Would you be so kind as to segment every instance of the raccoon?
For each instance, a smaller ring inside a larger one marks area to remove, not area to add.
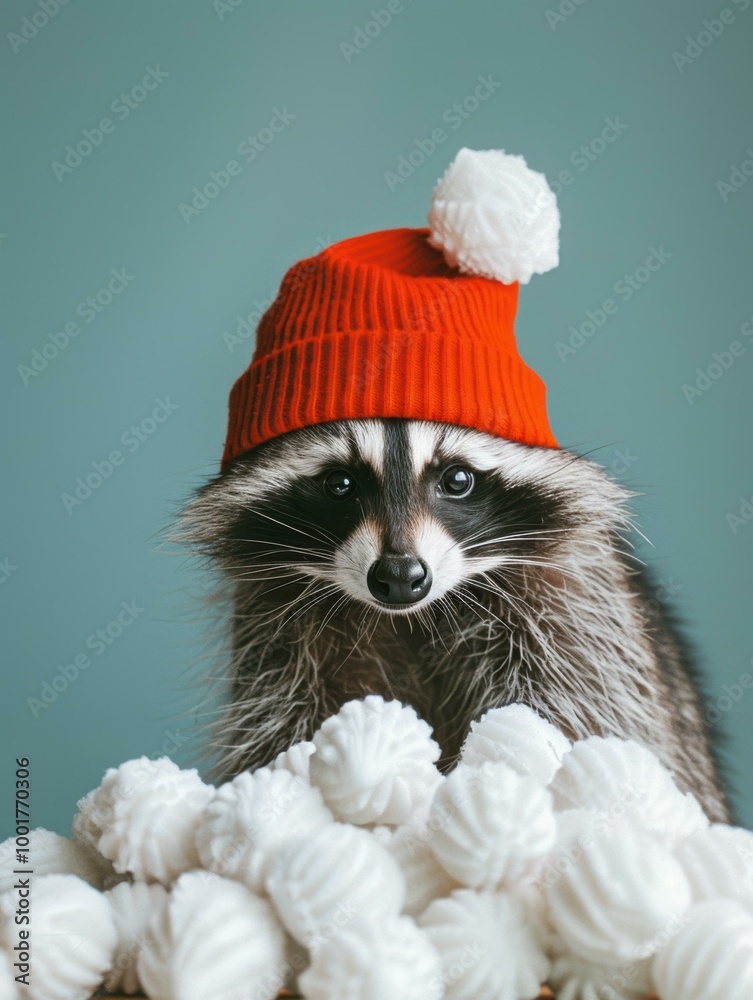
[[[214,733],[219,775],[224,778],[267,763],[294,741],[310,739],[319,724],[348,700],[374,693],[410,704],[433,728],[445,771],[454,765],[471,722],[489,709],[518,701],[529,705],[573,739],[610,734],[634,739],[651,748],[671,771],[680,787],[695,794],[712,821],[728,821],[729,809],[711,730],[704,720],[695,673],[684,643],[665,613],[644,570],[630,554],[630,493],[589,459],[565,450],[527,445],[450,424],[393,418],[333,421],[285,433],[236,458],[187,505],[180,531],[218,571],[231,622],[225,704]]]

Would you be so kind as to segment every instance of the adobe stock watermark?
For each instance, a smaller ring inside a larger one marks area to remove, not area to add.
[[[122,601],[119,611],[109,622],[89,635],[84,642],[86,650],[78,653],[72,659],[59,663],[54,673],[42,683],[38,697],[27,697],[27,706],[35,719],[54,704],[82,674],[88,670],[93,664],[146,610],[134,601]]]
[[[169,757],[189,742],[189,738],[182,735],[180,729],[175,730],[163,730],[164,739],[161,744],[149,753],[127,762],[125,768],[121,770],[121,778],[114,792],[115,796],[123,801],[132,798],[139,789],[147,787],[154,793],[158,788],[164,803],[181,796],[181,792],[176,789],[174,781],[160,769],[153,767],[160,758]]]
[[[629,997],[635,1000],[639,997],[649,1000],[658,1000],[653,993],[649,994],[645,992],[646,969],[640,960],[630,959],[625,962],[594,968],[587,994],[583,993],[572,994],[570,991],[572,983],[568,985],[568,995],[577,997],[586,996],[591,1000],[625,1000]],[[682,925],[679,917],[676,922],[678,932]]]
[[[248,994],[248,1000],[269,1000],[270,997],[285,996],[293,997],[295,994],[285,992],[285,988],[291,985],[310,963],[310,959],[303,946],[294,945],[289,948],[284,965],[276,969],[272,969],[259,979]],[[347,904],[340,904],[335,914],[339,914]]]
[[[97,149],[102,145],[106,137],[115,132],[118,121],[125,121],[170,75],[158,66],[148,66],[141,80],[128,91],[122,93],[111,102],[110,110],[115,120],[109,117],[102,117],[95,127],[81,129],[80,138],[66,146],[65,155],[62,160],[52,160],[51,167],[56,177],[61,183]]]
[[[657,581],[655,593],[656,605],[662,607],[664,606],[684,589],[683,585],[670,576],[668,580],[662,579]]]
[[[276,296],[278,289],[277,285],[263,300],[253,299],[252,308],[247,314],[237,314],[233,322],[235,327],[230,331],[223,331],[222,338],[230,354],[234,353],[236,347],[246,344],[251,340],[261,317],[272,304]],[[297,283],[304,281],[307,275],[315,269],[316,264],[312,262],[308,267],[299,263],[296,273]],[[313,257],[329,246],[332,241],[330,237],[318,239],[308,256]],[[289,291],[296,286],[289,281],[286,286]]]
[[[254,848],[258,839],[273,822],[283,816],[303,798],[310,794],[311,788],[308,782],[294,774],[291,781],[283,788],[278,789],[257,808],[244,829],[243,835],[228,843],[213,861],[213,871],[220,875],[232,877],[243,857],[250,848]]]
[[[599,133],[586,143],[582,144],[570,154],[568,161],[580,173],[585,172],[590,166],[604,155],[615,141],[626,132],[630,125],[621,120],[620,115],[605,117],[603,127]],[[559,171],[553,179],[547,182],[556,196],[560,197],[566,188],[571,186],[576,179],[576,175],[570,170],[566,168]]]
[[[439,1000],[446,995],[447,989],[465,978],[470,970],[474,968],[483,957],[487,954],[478,941],[472,943],[466,943],[460,952],[450,964],[443,966],[441,974],[431,979],[428,985],[428,994],[429,1000]],[[464,997],[470,995],[465,992],[458,993],[453,991],[453,995]]]
[[[629,446],[623,448],[615,449],[611,456],[603,463],[604,467],[614,475],[618,477],[624,476],[639,460],[638,456],[632,454]]]
[[[722,694],[714,699],[712,703],[706,706],[704,713],[704,717],[710,724],[714,725],[737,704],[741,701],[747,692],[753,689],[753,675],[744,672],[732,685],[723,685]]]
[[[393,18],[403,12],[405,8],[402,0],[388,0],[384,8],[376,9],[369,9],[370,19],[361,26],[354,28],[352,42],[341,42],[339,47],[345,59],[346,63],[350,64],[354,56],[360,55],[371,43],[377,37],[393,22]]]
[[[241,161],[233,158],[229,160],[218,170],[210,171],[209,178],[201,187],[196,186],[191,190],[192,197],[190,202],[180,202],[177,207],[182,218],[187,225],[204,211],[243,171],[244,166]],[[298,116],[288,110],[286,105],[281,108],[275,107],[266,125],[253,134],[247,136],[237,144],[236,153],[246,163],[252,163],[275,139],[277,135],[286,130],[290,123]]]
[[[241,6],[244,0],[212,0],[212,6],[220,21],[224,21],[227,15],[234,12],[237,8]]]
[[[0,563],[0,585],[5,584],[14,573],[18,571],[19,567],[11,562],[9,557],[5,557]]]
[[[729,527],[733,534],[737,534],[739,529],[748,525],[753,519],[753,494],[749,497],[742,496],[738,502],[737,512],[726,513],[725,519]]]
[[[439,126],[432,128],[427,137],[414,139],[413,146],[408,152],[399,156],[395,169],[384,171],[383,176],[390,191],[394,192],[397,187],[412,176],[434,153],[438,147],[449,139],[449,131],[457,131],[501,86],[501,82],[494,79],[491,74],[477,76],[478,82],[474,89],[462,99],[455,102],[442,113],[441,120],[447,128]]]
[[[533,884],[540,892],[553,887],[561,878],[567,872],[580,862],[594,844],[596,837],[607,832],[617,823],[621,823],[629,813],[641,800],[642,794],[631,781],[621,786],[619,793],[607,808],[594,813],[583,823],[576,836],[567,842],[562,844],[549,855],[545,864],[533,879]]]
[[[421,847],[432,844],[437,832],[442,831],[467,809],[477,789],[483,788],[493,774],[494,765],[492,761],[485,761],[469,769],[465,783],[457,789],[441,803],[434,801],[429,815],[425,822],[404,838],[403,845],[411,856]],[[423,658],[425,653],[431,654],[433,648],[427,643],[419,652],[419,658]]]
[[[548,23],[552,30],[556,31],[559,25],[565,22],[571,18],[573,14],[585,4],[588,0],[561,0],[556,10],[552,9],[546,9],[545,14]]]
[[[624,274],[613,286],[613,292],[616,298],[608,297],[593,309],[586,310],[584,319],[568,328],[569,336],[566,342],[558,340],[554,345],[558,356],[563,364],[601,330],[608,324],[610,318],[618,313],[621,303],[626,303],[650,281],[653,275],[664,267],[675,254],[666,251],[662,244],[658,248],[651,246],[644,262],[629,273]]]
[[[738,13],[747,11],[751,4],[752,0],[732,0],[733,7],[726,7],[721,9],[716,17],[703,20],[701,29],[694,35],[687,35],[685,41],[685,48],[681,51],[676,50],[672,52],[672,60],[677,69],[681,73],[699,59],[714,43],[736,20]]]
[[[42,345],[32,350],[28,364],[18,364],[17,370],[23,384],[27,385],[42,373],[55,358],[82,332],[82,325],[75,319],[67,321],[59,330],[48,333],[46,340]],[[84,325],[89,325],[136,279],[124,267],[118,270],[111,268],[109,280],[93,294],[80,301],[75,309],[75,315],[82,320]]]
[[[746,355],[749,347],[753,344],[753,316],[740,327],[741,340],[732,340],[726,349],[712,352],[712,361],[703,368],[699,367],[695,370],[696,378],[693,384],[684,383],[681,387],[681,392],[689,405],[693,405],[696,400],[704,395],[714,384],[720,380],[726,371],[733,367],[738,359]]]
[[[119,784],[115,793],[119,798],[126,799],[130,797],[141,787],[148,785],[154,786],[155,780],[160,780],[162,776],[157,778],[153,764],[161,758],[169,757],[190,742],[188,737],[183,736],[179,728],[174,731],[166,729],[163,733],[164,738],[159,746],[154,748],[151,752],[128,762],[127,777],[123,774],[123,779]],[[175,790],[169,779],[164,784],[165,789]]]
[[[132,425],[120,435],[119,442],[124,450],[112,449],[105,459],[91,461],[91,471],[76,479],[72,493],[63,493],[60,499],[69,515],[88,500],[114,473],[116,468],[123,467],[129,454],[136,452],[179,407],[177,403],[172,402],[168,396],[163,399],[155,399],[156,404],[151,413],[136,424]]]
[[[739,165],[733,164],[729,167],[730,172],[728,182],[722,181],[716,181],[716,187],[723,202],[726,202],[730,196],[736,193],[745,185],[753,174],[753,146],[749,146],[745,152],[745,158]]]
[[[15,32],[8,32],[7,37],[13,51],[17,54],[35,38],[59,12],[61,8],[67,6],[70,0],[38,0],[36,8],[30,15],[22,18],[20,28]]]
[[[630,127],[619,115],[603,118],[603,126],[598,134],[572,151],[568,159],[569,164],[577,169],[577,174],[568,168],[560,169],[551,179],[547,177],[547,185],[557,197],[561,198],[567,188],[571,187],[577,179],[577,175],[586,171],[593,163],[597,162]],[[550,211],[551,200],[547,191],[539,191],[536,197],[526,210],[525,217],[527,221],[534,221],[542,211]]]
[[[631,949],[632,955],[624,962],[615,968],[606,969],[606,980],[598,989],[599,1000],[619,1000],[629,995],[644,995],[645,968],[641,966],[667,946],[670,940],[689,924],[689,915],[685,912],[672,915],[662,929],[638,946]]]

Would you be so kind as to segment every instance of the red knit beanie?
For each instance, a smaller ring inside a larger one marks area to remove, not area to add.
[[[232,388],[229,406],[229,426],[222,466],[261,443],[295,429],[345,418],[408,418],[451,423],[531,445],[558,447],[547,418],[544,382],[519,356],[513,331],[519,284],[557,265],[559,221],[555,198],[542,175],[527,168],[524,158],[497,151],[461,150],[435,189],[428,229],[393,229],[350,238],[294,265],[286,274],[276,299],[259,322],[253,362]]]

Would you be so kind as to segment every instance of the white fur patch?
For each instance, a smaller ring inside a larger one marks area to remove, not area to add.
[[[351,457],[351,447],[344,431],[336,435],[329,434],[325,435],[310,431],[302,435],[284,439],[280,453],[261,456],[250,471],[242,467],[228,481],[227,487],[229,494],[246,503],[255,499],[261,499],[270,492],[278,492],[288,487],[298,478],[319,476],[325,468],[334,464],[347,465]]]
[[[441,435],[441,428],[437,425],[422,421],[418,422],[414,421],[409,423],[408,430],[412,465],[414,474],[417,479],[436,455],[437,443]]]
[[[373,467],[377,473],[382,473],[384,468],[385,450],[385,434],[383,422],[373,420],[364,420],[362,421],[353,421],[349,424],[357,450],[362,460]]]
[[[390,608],[375,599],[367,587],[368,568],[381,557],[383,541],[379,527],[368,521],[363,522],[336,551],[333,571],[318,574],[336,583],[347,594],[385,613],[400,614],[409,614],[442,597],[464,579],[464,558],[460,547],[439,522],[426,516],[416,528],[414,536],[414,552],[431,570],[433,580],[431,589],[424,600],[401,609]]]
[[[443,596],[459,584],[464,577],[464,558],[461,548],[441,524],[433,518],[425,517],[416,530],[415,539],[416,552],[419,558],[430,567],[433,577],[433,585],[423,605]]]
[[[375,606],[379,603],[374,600],[367,586],[367,575],[369,567],[381,556],[382,540],[380,529],[367,519],[356,528],[344,543],[336,549],[334,560],[334,570],[332,574],[333,581],[339,585],[345,593],[365,603]]]

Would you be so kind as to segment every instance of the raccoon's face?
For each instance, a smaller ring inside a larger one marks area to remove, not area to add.
[[[581,526],[617,521],[624,495],[598,468],[566,452],[517,444],[474,431],[437,423],[392,419],[340,421],[286,434],[238,459],[230,470],[205,488],[187,511],[192,538],[204,544],[236,580],[268,584],[261,593],[278,594],[281,602],[355,599],[360,604],[394,615],[415,613],[450,594],[472,607],[480,586],[499,588],[499,574],[506,574],[514,591],[516,575],[546,564],[547,554]]]

